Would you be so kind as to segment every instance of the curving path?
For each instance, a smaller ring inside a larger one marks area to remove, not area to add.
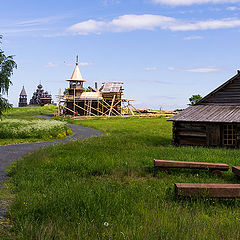
[[[102,132],[97,130],[84,127],[78,125],[68,124],[68,125],[71,129],[73,133],[72,135],[66,138],[54,141],[47,141],[31,143],[16,144],[8,145],[4,145],[0,146],[0,190],[1,188],[2,182],[6,180],[6,173],[4,169],[14,161],[36,150],[47,146],[64,143],[71,142],[69,141],[80,139],[86,139],[93,136],[100,136],[104,134]],[[52,115],[42,115],[41,118],[50,119]],[[2,214],[3,210],[0,203],[0,217]]]

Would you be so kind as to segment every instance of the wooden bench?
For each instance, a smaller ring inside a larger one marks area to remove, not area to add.
[[[219,171],[228,171],[229,169],[229,165],[221,163],[215,163],[197,162],[178,161],[166,160],[156,160],[155,158],[154,163],[154,167],[159,167],[169,172],[171,168],[182,168],[201,169],[206,169],[211,171],[211,173],[216,174],[219,176],[221,176],[221,172]]]
[[[233,166],[232,168],[232,172],[238,177],[240,177],[240,166]]]
[[[202,197],[221,198],[240,198],[240,184],[211,184],[191,183],[175,183],[175,192],[178,197],[184,196],[193,197]]]

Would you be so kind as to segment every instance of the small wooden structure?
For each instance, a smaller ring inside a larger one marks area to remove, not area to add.
[[[232,147],[240,147],[240,71],[238,71],[236,75],[202,99],[193,106],[190,106],[168,120],[173,122],[173,136],[172,143],[176,145],[186,145],[209,146]]]
[[[175,183],[175,190],[176,196],[181,197],[181,196],[196,197],[201,197],[220,198],[240,198],[240,184],[212,184],[192,183]]]
[[[154,167],[159,167],[163,169],[179,168],[183,168],[200,169],[204,169],[209,170],[213,173],[216,171],[228,171],[229,169],[229,165],[221,163],[216,163],[198,162],[194,162],[180,161],[162,160],[154,160]]]
[[[23,87],[20,94],[19,98],[19,102],[18,106],[21,107],[26,107],[27,105],[27,96],[24,86]]]

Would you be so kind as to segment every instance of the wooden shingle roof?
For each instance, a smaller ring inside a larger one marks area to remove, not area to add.
[[[219,87],[210,93],[194,105],[187,108],[178,114],[173,117],[169,119],[169,121],[202,122],[212,122],[235,123],[240,123],[240,71],[238,71],[236,75],[227,81]]]
[[[234,123],[240,123],[240,106],[231,106],[209,105],[194,105],[196,106],[191,106],[176,115],[169,119],[169,121],[176,121],[195,122],[213,122]]]

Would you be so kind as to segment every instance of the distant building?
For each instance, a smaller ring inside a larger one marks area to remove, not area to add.
[[[78,56],[77,58],[76,65],[71,78],[67,80],[69,83],[69,88],[65,89],[65,93],[63,97],[64,106],[65,110],[65,114],[69,115],[82,116],[114,116],[121,115],[122,91],[123,91],[122,87],[122,83],[118,82],[112,82],[104,83],[100,89],[97,88],[97,84],[95,82],[95,88],[90,88],[90,92],[85,89],[83,85],[86,80],[83,79],[79,69],[78,62]]]
[[[46,91],[43,90],[43,87],[40,83],[37,87],[36,91],[34,92],[29,104],[29,105],[36,106],[44,106],[46,104],[52,104],[52,98],[51,94],[50,94]]]
[[[19,97],[19,102],[18,106],[21,107],[26,107],[27,105],[27,96],[24,86],[23,87]]]
[[[173,138],[172,142],[176,145],[194,145],[222,147],[240,147],[240,70],[237,74],[222,85],[210,93],[194,105],[187,108],[168,120],[173,121]]]

